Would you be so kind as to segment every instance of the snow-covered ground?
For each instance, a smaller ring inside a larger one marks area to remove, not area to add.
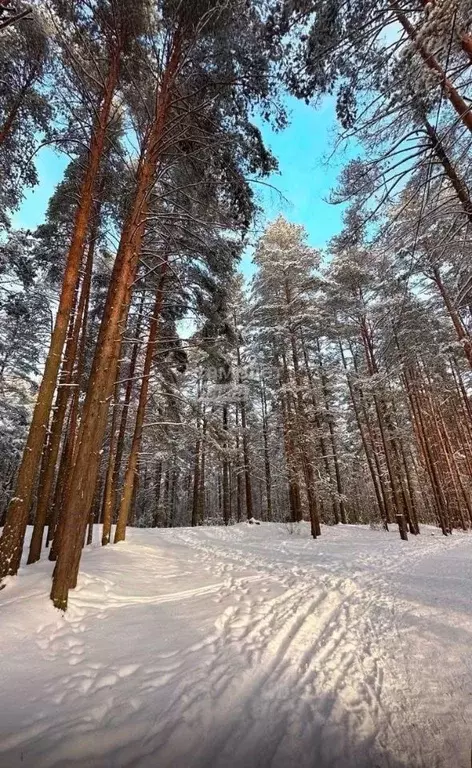
[[[426,527],[420,537],[403,543],[396,534],[348,526],[326,529],[318,542],[310,539],[307,526],[291,534],[286,525],[241,525],[223,528],[130,531],[126,543],[106,548],[93,547],[84,553],[79,586],[71,595],[67,615],[57,613],[48,600],[51,564],[46,561],[26,568],[0,592],[0,764],[1,768],[58,766],[180,768],[333,768],[470,767],[472,718],[472,538],[462,533],[446,538]]]

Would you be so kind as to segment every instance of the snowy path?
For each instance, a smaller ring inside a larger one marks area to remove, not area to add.
[[[472,727],[472,538],[458,534],[446,539],[427,530],[416,540],[401,542],[396,535],[347,526],[326,530],[316,543],[309,538],[307,526],[291,536],[283,524],[132,532],[128,543],[102,551],[98,546],[85,553],[79,587],[72,593],[69,612],[63,617],[48,602],[50,563],[27,568],[0,593],[0,768],[70,766],[162,768],[355,768],[468,768]]]

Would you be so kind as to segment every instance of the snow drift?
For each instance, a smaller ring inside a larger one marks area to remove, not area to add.
[[[293,529],[277,524],[239,525],[228,528],[130,530],[128,542],[102,550],[95,546],[84,553],[82,574],[65,616],[54,609],[48,599],[52,564],[46,561],[22,570],[0,594],[0,764],[1,768],[61,766],[167,768],[274,768],[461,767],[469,766],[472,707],[472,540],[465,533],[444,538],[426,527],[421,536],[402,543],[396,534],[349,526],[324,529],[322,538],[314,543],[305,524]]]

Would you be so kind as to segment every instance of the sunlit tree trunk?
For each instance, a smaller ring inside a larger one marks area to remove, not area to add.
[[[44,453],[44,472],[41,472],[38,488],[38,499],[35,520],[28,558],[28,564],[33,563],[40,559],[43,535],[50,504],[55,474],[67,408],[70,399],[74,367],[76,360],[80,334],[85,322],[88,311],[95,246],[98,233],[99,219],[99,210],[95,214],[95,220],[92,229],[78,305],[71,321],[71,332],[66,345],[62,370],[54,408],[50,435]],[[80,381],[75,381],[75,388],[80,388]],[[71,418],[70,428],[75,429]]]
[[[171,103],[173,82],[181,62],[181,35],[176,33],[157,97],[153,122],[146,138],[146,145],[139,164],[134,200],[124,226],[112,274],[86,396],[65,508],[67,530],[62,538],[54,575],[51,596],[55,607],[66,610],[68,591],[76,583],[80,559],[80,543],[83,538],[98,469],[100,447],[106,427],[108,408],[117,372],[119,347],[116,340],[120,335],[120,324],[129,306],[132,286],[136,275],[139,253],[136,249],[136,240],[140,239],[149,196],[151,192]]]
[[[25,448],[18,473],[15,493],[8,510],[2,536],[0,540],[0,579],[9,574],[15,574],[19,567],[30,506],[52,404],[69,323],[93,205],[93,194],[103,153],[113,99],[119,76],[120,49],[116,49],[111,57],[108,75],[90,142],[88,160],[81,187],[71,242],[69,249],[55,324]]]

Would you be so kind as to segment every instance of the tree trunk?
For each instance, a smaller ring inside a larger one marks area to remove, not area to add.
[[[55,324],[25,448],[18,473],[15,493],[9,507],[0,543],[0,580],[8,574],[15,575],[19,567],[32,496],[53,399],[63,350],[76,290],[93,203],[93,194],[103,152],[112,102],[118,80],[120,51],[116,50],[112,58],[100,108],[91,139],[88,162],[81,188],[70,247],[67,258],[63,282]]]
[[[166,461],[166,470],[164,476],[163,504],[163,510],[164,526],[168,528],[169,522],[169,510],[170,488],[170,461]]]
[[[377,476],[367,439],[363,428],[359,406],[358,407],[346,360],[344,351],[341,340],[339,343],[339,347],[344,370],[345,370],[348,387],[356,421],[370,474],[379,510],[380,517],[386,530],[388,531],[388,521],[385,502],[382,492],[380,483]]]
[[[222,505],[223,517],[225,525],[228,525],[230,521],[230,512],[229,479],[229,463],[227,455],[228,447],[228,407],[225,403],[223,407],[223,427],[225,434],[224,449],[225,455],[224,453],[222,472]]]
[[[118,486],[121,462],[125,440],[127,420],[133,387],[136,366],[140,345],[140,336],[143,317],[143,310],[145,295],[145,289],[141,295],[134,334],[134,339],[127,376],[125,396],[121,412],[120,427],[116,433],[116,424],[118,416],[118,404],[119,386],[118,381],[115,386],[114,403],[110,439],[109,459],[105,484],[105,491],[103,499],[103,516],[102,545],[106,546],[110,540]]]
[[[57,557],[57,551],[62,530],[62,518],[63,502],[73,460],[80,406],[80,394],[83,390],[84,383],[83,378],[85,363],[88,326],[88,309],[92,276],[90,273],[90,282],[88,288],[88,292],[81,324],[81,333],[80,344],[77,359],[77,366],[74,376],[75,385],[72,391],[72,396],[68,422],[57,478],[48,524],[47,545],[54,536],[53,544],[49,553],[49,559],[55,561]],[[56,531],[59,517],[61,528]]]
[[[285,369],[281,367],[279,358],[277,353],[274,349],[274,366],[278,372],[279,384],[279,394],[281,406],[285,456],[288,478],[288,492],[291,522],[295,523],[301,521],[303,518],[297,461],[295,451],[291,426],[294,422],[290,409],[286,388],[287,383]]]
[[[115,388],[112,409],[112,418],[110,432],[110,441],[109,452],[102,505],[102,535],[101,542],[102,546],[106,546],[110,542],[113,514],[113,478],[116,460],[117,438],[117,432],[116,428],[117,424],[119,388],[119,384],[117,381]]]
[[[236,468],[237,472],[236,485],[236,503],[237,523],[241,522],[242,517],[243,495],[243,480],[241,472],[240,436],[239,435],[239,407],[237,403],[235,406],[235,417],[236,439],[236,446],[237,464]]]
[[[143,311],[145,295],[145,290],[143,289],[139,306],[136,328],[134,333],[135,337],[132,349],[128,371],[124,398],[121,410],[120,424],[116,444],[116,454],[114,458],[112,476],[111,474],[110,498],[109,502],[111,506],[110,513],[112,520],[115,511],[119,506],[119,487],[121,466],[125,444],[126,432],[130,405],[135,382],[135,375],[138,356],[141,343],[140,336],[143,317]]]
[[[264,465],[265,477],[266,499],[267,508],[266,513],[267,521],[272,522],[272,489],[270,457],[268,439],[268,423],[267,402],[265,384],[261,377],[261,397],[262,419],[264,451]]]
[[[198,525],[199,494],[200,484],[200,468],[201,440],[199,437],[196,442],[195,449],[194,469],[193,484],[193,497],[191,521],[191,525],[194,527]]]
[[[135,524],[140,522],[140,520],[144,520],[144,523],[146,523],[146,518],[148,502],[149,480],[149,470],[148,463],[146,460],[144,464],[144,469],[142,482],[140,490],[139,503],[139,516],[137,522],[135,519]]]
[[[463,347],[465,355],[471,368],[472,368],[472,341],[463,324],[452,302],[448,292],[443,282],[439,269],[436,265],[433,269],[433,280],[437,287],[441,295],[452,322],[458,338]]]
[[[156,464],[155,477],[154,481],[155,485],[155,492],[154,497],[155,511],[153,515],[153,527],[157,527],[159,522],[159,507],[161,488],[162,464],[162,460],[158,460]]]
[[[468,57],[470,62],[472,63],[472,37],[461,31],[458,35],[462,49],[466,53]],[[435,7],[436,5],[436,0],[421,0],[424,7],[430,6]]]
[[[403,514],[397,512],[396,517],[396,522],[397,522],[400,534],[400,538],[403,540],[408,541],[407,527],[406,524],[405,519]]]
[[[416,425],[421,450],[423,454],[435,501],[438,520],[444,536],[448,534],[447,523],[445,517],[446,507],[446,503],[441,485],[426,433],[423,415],[418,401],[417,394],[413,388],[413,379],[405,367],[404,372],[405,387],[409,399],[413,420]]]
[[[252,496],[251,469],[249,446],[249,438],[247,426],[246,409],[246,403],[244,397],[241,397],[240,404],[243,451],[244,473],[246,503],[246,515],[248,520],[252,520],[254,516]],[[240,349],[238,345],[237,350],[237,360],[239,380],[239,384],[242,385],[241,362]]]
[[[85,544],[90,546],[93,542],[93,532],[94,524],[99,522],[100,517],[101,501],[104,484],[104,479],[100,472],[99,480],[96,485],[93,501],[91,506],[88,524],[87,535]]]
[[[69,587],[76,581],[80,560],[80,550],[75,544],[82,539],[91,501],[90,486],[94,486],[98,467],[98,456],[106,425],[109,401],[116,376],[118,361],[117,338],[124,311],[129,305],[131,291],[137,268],[139,253],[135,246],[141,237],[148,198],[151,192],[171,103],[172,86],[181,61],[181,35],[176,33],[170,55],[156,100],[156,107],[153,123],[147,137],[146,147],[138,168],[135,198],[122,233],[120,244],[114,266],[102,321],[85,402],[65,511],[68,523],[67,534],[63,538],[54,574],[51,595],[55,607],[66,610]]]
[[[135,425],[130,452],[126,469],[123,489],[117,524],[115,531],[114,544],[125,539],[127,523],[130,511],[134,481],[137,470],[137,464],[142,437],[144,420],[148,398],[149,385],[152,363],[155,351],[164,294],[164,286],[168,263],[168,256],[166,256],[161,266],[154,307],[150,322],[150,326],[143,371]]]
[[[206,467],[206,443],[207,421],[205,410],[205,405],[203,405],[202,414],[202,431],[201,452],[201,456],[199,476],[199,481],[197,497],[197,525],[203,525],[205,517],[206,507],[206,498],[205,487],[206,477],[205,473]]]
[[[453,358],[451,365],[453,376],[457,388],[462,398],[462,402],[466,421],[469,433],[472,437],[471,429],[472,415],[472,408],[469,397],[466,391],[457,361]]]
[[[176,465],[176,458],[174,454],[172,465],[172,478],[170,491],[169,510],[169,522],[168,520],[169,527],[173,527],[175,522],[176,516],[178,497],[178,471]]]
[[[469,222],[472,223],[472,202],[470,196],[469,190],[465,181],[458,173],[450,159],[436,130],[426,117],[426,113],[421,112],[422,118],[433,150],[441,164],[455,191]]]
[[[402,493],[401,478],[399,472],[398,463],[396,459],[394,438],[391,425],[386,413],[386,405],[383,396],[379,397],[374,393],[373,398],[386,464],[395,506],[395,518],[399,526],[399,532],[402,539],[403,533],[400,518],[405,521],[407,512]],[[364,348],[367,366],[370,376],[378,374],[378,369],[374,353],[372,337],[365,320],[361,324],[361,336]]]
[[[311,460],[310,453],[307,443],[308,423],[306,416],[302,393],[302,385],[296,340],[291,318],[292,296],[287,278],[284,283],[287,318],[287,326],[289,334],[296,393],[294,399],[295,425],[297,437],[297,443],[304,480],[313,539],[319,536],[321,532],[316,486],[314,480],[313,464]],[[290,381],[290,376],[284,353],[282,351],[282,356],[285,378],[288,384]]]
[[[202,448],[201,429],[201,425],[202,407],[200,399],[202,394],[202,383],[199,376],[197,383],[197,396],[196,425],[197,437],[195,447],[193,477],[192,509],[191,512],[191,524],[193,528],[198,525],[200,481],[201,457]]]
[[[38,499],[35,520],[27,564],[34,563],[40,559],[43,535],[50,503],[60,445],[66,413],[71,393],[74,365],[76,359],[80,333],[84,319],[88,311],[95,245],[98,232],[99,218],[99,213],[97,210],[94,225],[92,229],[79,301],[70,336],[67,342],[64,357],[62,376],[60,377],[54,410],[50,435],[44,454],[45,467],[38,488]],[[79,388],[80,382],[76,381],[75,386]]]
[[[416,30],[408,19],[406,15],[398,6],[395,1],[392,5],[395,11],[398,20],[428,69],[439,76],[438,81],[441,85],[443,91],[461,120],[468,129],[472,132],[472,113],[469,106],[465,101],[451,82],[433,54],[429,52],[424,44],[420,41]]]
[[[319,362],[320,377],[327,419],[334,465],[339,506],[339,512],[342,524],[346,524],[346,517],[343,498],[343,493],[337,448],[337,444],[332,414],[330,405],[327,380],[324,368],[319,339],[316,339]]]
[[[332,491],[333,486],[331,470],[325,438],[319,412],[313,376],[311,370],[308,354],[303,336],[302,337],[302,347],[305,366],[305,372],[309,383],[315,428],[317,430],[322,460],[324,465],[326,478],[328,479],[330,490],[332,511],[335,523],[339,523],[339,518],[336,499]]]

